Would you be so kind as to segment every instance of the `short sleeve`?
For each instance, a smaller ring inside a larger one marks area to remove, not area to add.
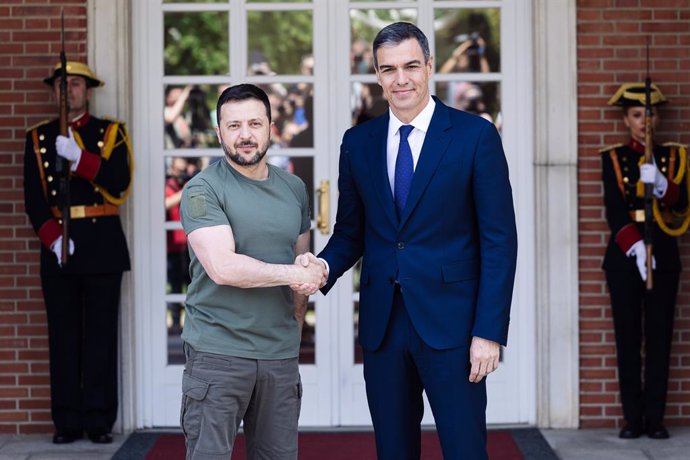
[[[229,225],[228,217],[222,208],[217,195],[210,184],[204,180],[193,180],[186,185],[184,189],[180,206],[181,221],[184,231],[188,235],[193,231],[199,228],[216,226],[221,225]]]

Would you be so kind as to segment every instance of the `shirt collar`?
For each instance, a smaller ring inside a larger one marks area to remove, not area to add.
[[[423,132],[427,133],[435,107],[435,102],[432,97],[429,97],[429,101],[425,107],[409,124]],[[389,124],[388,131],[389,137],[396,134],[401,126],[405,124],[396,117],[391,109],[389,107]]]

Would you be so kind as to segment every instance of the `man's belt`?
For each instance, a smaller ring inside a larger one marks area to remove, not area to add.
[[[119,215],[119,207],[109,203],[105,203],[101,205],[88,205],[70,206],[70,219],[76,219],[106,216]],[[56,207],[52,207],[51,210],[55,218],[59,218],[62,216],[61,211]]]
[[[640,223],[645,222],[645,213],[644,209],[639,209],[635,210],[629,211],[629,214],[632,221]],[[667,212],[661,212],[662,218],[665,223],[670,223],[673,219],[671,213]]]

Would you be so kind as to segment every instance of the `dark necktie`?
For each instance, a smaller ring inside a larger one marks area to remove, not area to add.
[[[405,206],[410,188],[414,171],[412,153],[408,140],[408,136],[414,127],[411,125],[404,125],[399,128],[400,140],[395,168],[394,185],[394,199],[399,218]]]

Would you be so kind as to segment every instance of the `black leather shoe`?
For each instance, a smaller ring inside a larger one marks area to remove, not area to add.
[[[649,438],[656,439],[668,439],[670,436],[668,431],[663,425],[659,424],[658,425],[654,425],[647,428],[647,434]]]
[[[638,425],[635,425],[627,423],[621,430],[619,434],[619,438],[624,439],[633,439],[641,437],[641,430]]]
[[[53,436],[52,442],[55,444],[66,444],[71,443],[77,440],[82,438],[82,434],[73,433],[67,432],[56,432]]]
[[[89,434],[89,438],[93,443],[102,444],[107,444],[112,443],[113,439],[111,435],[109,434]]]

